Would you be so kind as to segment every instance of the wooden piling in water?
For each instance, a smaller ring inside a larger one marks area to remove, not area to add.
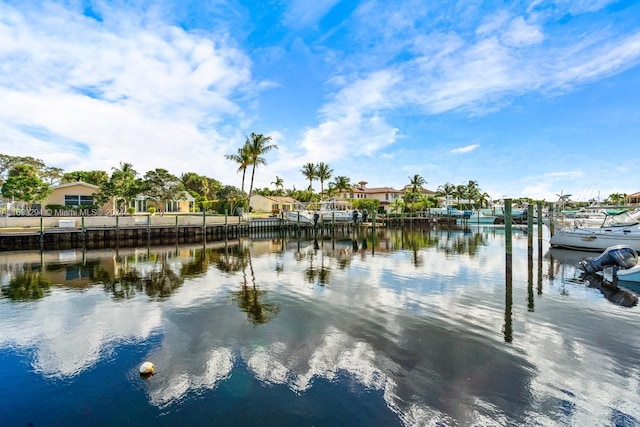
[[[533,211],[534,213],[533,205],[528,205],[527,208],[527,235],[528,239],[527,244],[528,244],[528,248],[532,248],[533,246]]]
[[[505,199],[504,204],[504,211],[505,233],[505,247],[506,253],[509,257],[512,253],[512,203],[511,199]]]

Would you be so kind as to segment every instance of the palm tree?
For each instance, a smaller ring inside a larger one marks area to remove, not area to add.
[[[248,196],[250,198],[253,189],[255,170],[258,165],[266,165],[267,163],[265,159],[261,156],[267,153],[273,149],[278,149],[277,145],[268,143],[271,141],[271,137],[260,134],[251,133],[251,136],[247,138],[245,144],[247,145],[251,160],[252,170],[251,181]]]
[[[480,189],[479,189],[477,181],[471,180],[469,180],[467,185],[466,188],[466,192],[468,200],[476,200],[480,194]]]
[[[436,191],[436,196],[445,198],[447,204],[449,204],[449,199],[456,191],[456,186],[452,184],[448,181],[446,184],[439,186],[437,190]]]
[[[426,183],[427,183],[425,179],[418,174],[416,174],[412,177],[409,177],[412,190],[413,193],[417,193],[420,188],[421,190]]]
[[[345,176],[339,176],[335,177],[334,182],[335,186],[338,191],[343,191],[350,190],[351,188],[350,178],[349,178]]]
[[[453,194],[457,199],[457,207],[460,208],[460,200],[466,198],[467,198],[467,187],[464,185],[459,185],[455,186],[454,194]]]
[[[329,183],[326,192],[326,194],[328,198],[332,198],[335,196],[337,192],[336,187],[334,183]]]
[[[113,171],[109,183],[113,191],[112,193],[116,201],[116,205],[119,209],[123,202],[127,207],[132,203],[135,198],[141,191],[141,183],[137,176],[138,176],[138,172],[134,170],[132,164],[124,162],[120,162],[120,168],[112,168]]]
[[[276,190],[276,195],[281,196],[283,192],[283,180],[281,177],[277,176],[274,182],[270,182],[275,186]]]
[[[226,160],[231,160],[235,162],[239,165],[237,172],[242,171],[242,182],[241,189],[244,193],[244,189],[246,170],[251,163],[251,157],[250,148],[247,141],[241,148],[237,149],[237,154],[233,154],[225,155]]]
[[[316,171],[316,167],[314,163],[308,162],[310,163],[305,164],[301,170],[300,172],[309,180],[309,190],[313,192],[312,184],[313,180],[317,177]]]
[[[420,190],[421,190],[426,182],[419,174],[415,174],[413,177],[409,177],[410,181],[410,186],[411,188],[407,191],[405,196],[410,203],[416,202],[421,194]]]
[[[476,197],[476,203],[478,203],[478,207],[480,208],[484,207],[485,204],[488,204],[488,202],[490,198],[489,194],[485,192],[481,193],[479,193]]]
[[[323,182],[331,178],[333,171],[329,166],[330,165],[323,163],[325,162],[320,162],[316,167],[316,178],[320,181],[321,189],[320,194],[323,194],[324,190],[323,186]]]
[[[392,214],[394,212],[401,212],[404,208],[405,205],[403,200],[400,198],[396,198],[390,205],[391,210]]]

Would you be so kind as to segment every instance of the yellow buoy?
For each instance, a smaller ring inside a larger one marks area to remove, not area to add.
[[[144,361],[146,362],[142,363],[139,369],[140,375],[145,376],[150,376],[154,374],[155,373],[155,369],[154,364],[148,361]]]

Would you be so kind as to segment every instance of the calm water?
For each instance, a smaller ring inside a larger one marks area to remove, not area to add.
[[[507,268],[504,229],[486,227],[467,230],[408,231],[382,230],[377,233],[313,238],[273,238],[118,250],[0,253],[0,424],[10,426],[43,425],[238,425],[247,426],[542,425],[640,425],[640,311],[632,293],[599,289],[597,280],[580,280],[575,264],[587,253],[549,250],[546,232],[539,242],[535,231],[532,252],[527,251],[527,234],[514,230],[512,269]],[[137,370],[145,359],[155,363],[157,374],[144,380]]]

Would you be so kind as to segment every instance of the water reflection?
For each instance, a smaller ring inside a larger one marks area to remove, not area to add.
[[[50,413],[70,420],[79,405],[89,405],[102,424],[116,413],[142,424],[161,423],[260,425],[264,423],[318,425],[516,425],[528,424],[559,425],[612,424],[613,419],[639,420],[636,377],[640,343],[636,335],[638,309],[612,305],[598,290],[568,279],[576,272],[571,261],[563,262],[545,246],[537,252],[526,247],[526,240],[514,237],[513,256],[505,259],[504,236],[498,227],[454,230],[380,230],[339,235],[319,235],[236,240],[213,245],[155,247],[109,251],[4,254],[0,264],[2,293],[0,304],[0,355],[20,367],[0,391],[2,411],[11,414],[10,424],[26,425],[20,414],[41,402],[37,397],[65,390],[65,403]],[[14,279],[23,277],[25,271],[34,272],[49,283],[41,297],[22,304],[8,295]],[[38,375],[50,379],[19,399],[7,399],[9,390]],[[159,373],[143,383],[135,373],[140,360],[153,360]],[[56,424],[57,419],[43,412],[34,419],[40,424]],[[533,290],[537,263],[538,290],[545,286],[544,298]],[[554,270],[554,279],[541,273]],[[137,408],[122,403],[137,402]]]
[[[277,304],[263,302],[266,297],[267,291],[257,289],[256,280],[250,250],[246,247],[241,251],[242,257],[248,261],[243,263],[242,274],[242,279],[241,290],[232,294],[232,296],[237,302],[240,309],[247,314],[248,318],[252,324],[257,325],[266,323],[272,319],[278,313],[280,309]],[[249,266],[249,270],[251,277],[251,286],[249,286],[247,278],[247,265]]]
[[[18,273],[9,280],[9,284],[1,289],[2,296],[3,296],[15,301],[30,301],[42,298],[49,293],[49,289],[51,286],[51,282],[43,275],[41,271],[31,270],[28,266],[28,269]]]
[[[611,271],[606,269],[602,272],[597,274],[588,274],[583,270],[578,267],[580,261],[594,256],[594,252],[577,251],[555,248],[551,248],[550,253],[551,265],[550,270],[554,274],[560,274],[561,280],[561,295],[568,296],[569,294],[567,287],[568,284],[580,284],[590,288],[596,288],[609,301],[617,305],[628,307],[636,306],[638,302],[638,296],[632,292],[625,289],[620,288],[612,276]]]

